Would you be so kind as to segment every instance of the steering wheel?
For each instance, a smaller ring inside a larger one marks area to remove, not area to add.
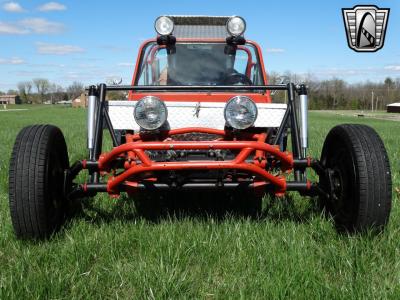
[[[252,85],[252,81],[245,75],[237,72],[232,72],[234,73],[227,74],[222,81],[223,84],[226,85]]]

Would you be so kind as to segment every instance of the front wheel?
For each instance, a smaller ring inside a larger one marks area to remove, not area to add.
[[[361,232],[371,229],[381,231],[387,223],[390,215],[392,196],[392,188],[390,167],[387,152],[381,139],[373,128],[363,125],[344,124],[334,127],[327,136],[322,149],[321,162],[326,170],[326,175],[321,180],[321,184],[330,196],[326,199],[322,199],[322,203],[325,208],[333,217],[336,225],[339,230],[351,232]]]
[[[23,128],[18,135],[15,142],[11,157],[9,172],[9,199],[11,218],[16,236],[20,238],[39,239],[46,238],[59,229],[63,224],[66,218],[66,209],[67,203],[63,191],[63,187],[64,171],[69,168],[69,163],[67,149],[63,134],[58,127],[50,125],[35,125]]]

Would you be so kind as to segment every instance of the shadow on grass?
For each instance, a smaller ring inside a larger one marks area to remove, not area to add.
[[[135,221],[141,217],[136,213],[135,206],[133,200],[125,196],[121,196],[121,198],[116,201],[105,201],[105,199],[98,200],[94,200],[91,198],[85,198],[77,200],[71,205],[70,204],[69,217],[70,220],[77,219],[83,219],[86,221],[93,223],[109,223],[117,220],[128,221]]]
[[[299,223],[306,223],[310,221],[313,217],[317,216],[321,216],[322,212],[320,207],[316,198],[304,197],[294,197],[292,193],[283,197],[276,197],[272,195],[266,195],[264,198],[264,206],[261,217],[262,219],[266,219],[275,222],[289,221]]]
[[[180,220],[189,218],[192,219],[205,221],[211,218],[217,221],[222,221],[229,218],[243,218],[250,219],[256,222],[266,220],[274,222],[290,221],[298,223],[306,223],[315,216],[321,214],[318,206],[313,199],[301,199],[300,202],[291,195],[279,198],[267,194],[263,199],[255,197],[251,197],[247,194],[228,194],[220,192],[180,192],[178,193],[148,193],[132,198],[124,196],[117,200],[110,202],[104,207],[104,199],[92,202],[89,198],[82,201],[82,209],[75,213],[75,217],[84,219],[93,223],[108,223],[116,220],[127,221],[132,221],[143,219],[156,223],[165,220]]]

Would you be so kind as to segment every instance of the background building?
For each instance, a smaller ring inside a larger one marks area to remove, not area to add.
[[[387,105],[387,112],[390,113],[400,113],[400,102],[396,103],[394,103]]]
[[[17,95],[0,95],[0,104],[21,104],[20,97]]]

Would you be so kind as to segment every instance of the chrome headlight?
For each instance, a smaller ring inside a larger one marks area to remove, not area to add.
[[[240,36],[245,32],[246,28],[246,23],[244,19],[238,16],[234,16],[229,18],[226,25],[228,33],[233,36]]]
[[[134,109],[134,116],[135,120],[140,127],[146,130],[154,130],[159,128],[166,122],[168,113],[167,108],[163,101],[161,101],[158,97],[150,96],[146,96],[137,102]]]
[[[157,18],[155,22],[155,29],[159,35],[171,35],[174,29],[174,24],[171,18],[165,16],[161,16]]]
[[[229,100],[225,107],[224,114],[225,119],[228,125],[236,129],[246,129],[252,126],[255,122],[257,118],[257,114],[258,112],[256,104],[247,96],[235,96]]]

